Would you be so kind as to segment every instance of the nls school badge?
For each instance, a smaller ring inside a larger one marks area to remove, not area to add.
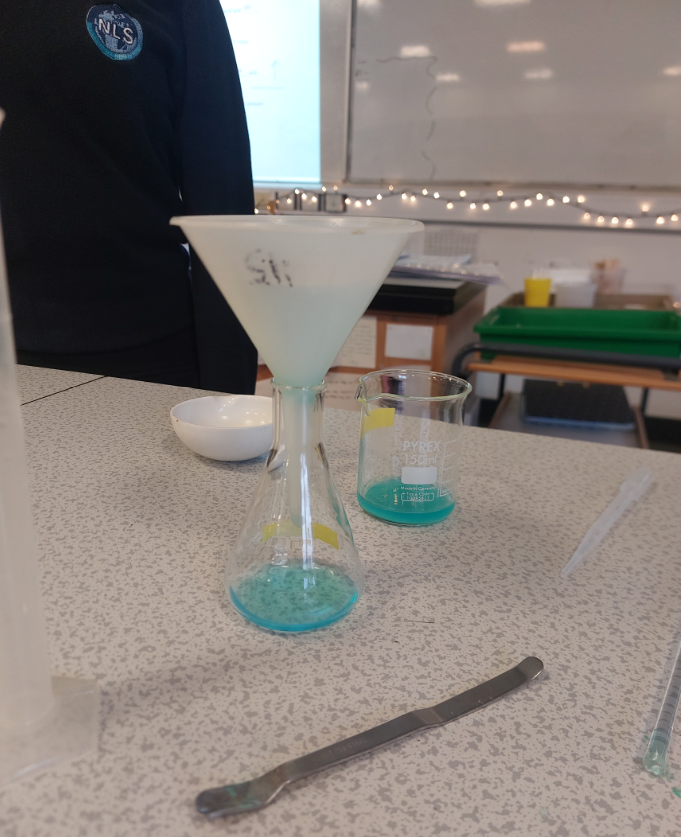
[[[92,7],[87,14],[86,19],[87,28],[94,42],[104,55],[113,60],[121,61],[134,59],[140,52],[142,48],[143,36],[142,28],[138,21],[126,13],[117,4],[111,5],[97,5]]]

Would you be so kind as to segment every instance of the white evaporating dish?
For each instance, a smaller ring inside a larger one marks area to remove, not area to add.
[[[173,428],[182,442],[193,451],[205,457],[222,461],[242,461],[262,455],[270,449],[272,441],[272,399],[264,396],[236,395],[220,395],[203,397],[183,402],[173,407],[170,413]]]

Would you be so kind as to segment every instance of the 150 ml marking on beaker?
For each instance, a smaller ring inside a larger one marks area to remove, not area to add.
[[[426,466],[437,466],[441,452],[440,441],[415,441],[403,440],[403,451],[405,466],[421,466],[422,470]],[[418,479],[414,482],[409,481],[403,477],[402,481],[411,484],[420,484],[424,482],[430,483],[435,482],[437,478],[428,480]],[[409,469],[415,472],[419,469],[413,467]]]
[[[405,464],[415,466],[417,465],[422,466],[437,465],[438,460],[438,456],[429,456],[425,454],[410,454],[408,453],[404,455],[405,457]]]

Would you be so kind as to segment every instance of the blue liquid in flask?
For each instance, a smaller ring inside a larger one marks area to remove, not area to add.
[[[235,587],[230,587],[230,598],[235,608],[248,620],[262,627],[272,630],[290,632],[311,630],[332,624],[347,614],[353,606],[358,597],[358,590],[352,581],[338,569],[321,565],[305,568],[300,564],[290,564],[285,566],[269,565],[262,566],[256,573],[239,580]]]
[[[398,479],[392,479],[371,486],[364,497],[358,493],[357,498],[361,507],[370,514],[393,523],[405,525],[427,525],[442,521],[454,510],[455,503],[448,491],[441,495],[438,485],[428,485],[406,486]]]

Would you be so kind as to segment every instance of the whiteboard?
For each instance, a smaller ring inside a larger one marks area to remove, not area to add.
[[[348,158],[348,178],[355,182],[522,184],[554,184],[651,189],[681,188],[681,3],[677,0],[396,0],[357,0],[355,11]]]

